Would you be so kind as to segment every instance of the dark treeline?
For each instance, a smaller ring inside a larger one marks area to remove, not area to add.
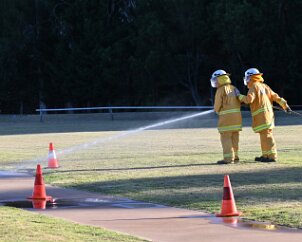
[[[210,75],[217,69],[224,69],[232,74],[231,79],[241,92],[246,93],[242,78],[246,69],[250,67],[257,67],[263,72],[265,81],[291,104],[301,104],[302,88],[301,82],[302,30],[301,12],[302,0],[135,0],[0,0],[0,108],[3,113],[31,113],[42,104],[49,108],[60,107],[73,107],[131,105],[211,105],[213,93],[209,84]]]

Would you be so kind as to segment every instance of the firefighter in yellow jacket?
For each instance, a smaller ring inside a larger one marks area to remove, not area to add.
[[[255,158],[255,161],[268,162],[274,162],[277,160],[277,156],[276,143],[274,139],[272,131],[274,127],[274,115],[272,103],[276,102],[287,112],[291,111],[290,107],[288,106],[286,101],[273,91],[268,85],[264,84],[263,73],[260,73],[258,69],[254,68],[249,68],[245,73],[244,79],[244,83],[249,89],[247,96],[239,95],[240,101],[250,105],[251,114],[252,116],[252,125],[254,132],[259,133],[260,137],[261,144],[262,156]]]
[[[217,70],[212,74],[211,83],[212,87],[217,88],[215,99],[214,108],[219,117],[218,124],[218,130],[220,134],[221,142],[223,150],[223,160],[216,162],[219,164],[228,164],[240,162],[239,161],[238,151],[239,147],[239,133],[242,129],[242,118],[240,108],[241,103],[238,98],[239,92],[237,88],[231,85],[231,81],[228,74],[223,70]]]

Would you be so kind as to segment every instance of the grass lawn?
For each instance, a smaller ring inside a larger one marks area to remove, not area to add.
[[[9,242],[24,241],[33,241],[38,242],[45,241],[91,241],[124,242],[138,242],[144,240],[137,239],[131,236],[120,234],[92,226],[87,226],[81,225],[60,219],[53,218],[19,209],[6,207],[0,207],[0,213],[1,217],[0,226],[1,241]]]
[[[153,123],[153,121],[115,120],[82,120],[77,123],[73,119],[62,122],[46,121],[43,125],[33,121],[17,121],[13,127],[5,126],[6,120],[0,130],[4,134],[0,138],[0,163],[3,169],[24,168],[34,169],[38,160],[47,165],[46,157],[48,150],[48,143],[53,142],[58,153],[63,152],[58,158],[60,169],[43,172],[46,182],[55,185],[115,195],[174,206],[206,211],[213,213],[220,210],[223,186],[223,176],[229,173],[238,209],[244,213],[243,218],[271,222],[297,228],[302,228],[302,123],[297,119],[296,126],[292,119],[281,118],[279,123],[291,125],[278,125],[274,131],[279,153],[279,162],[271,164],[253,162],[254,157],[260,155],[259,135],[253,133],[250,127],[245,127],[240,135],[240,163],[235,165],[216,165],[216,161],[223,157],[215,120],[204,120],[198,119],[189,123],[176,125],[156,130],[148,130],[119,137],[123,131]],[[86,147],[81,144],[88,143],[92,144],[95,140],[94,146]],[[67,153],[71,146],[76,153]]]

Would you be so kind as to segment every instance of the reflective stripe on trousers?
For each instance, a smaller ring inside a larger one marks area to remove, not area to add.
[[[223,150],[223,159],[226,161],[233,161],[235,158],[238,159],[239,141],[239,133],[238,131],[234,131],[232,132],[224,132],[220,133],[221,142]]]
[[[273,136],[272,129],[267,129],[260,132],[259,131],[260,137],[261,147],[263,156],[266,157],[273,159],[277,159],[277,154],[276,143]]]

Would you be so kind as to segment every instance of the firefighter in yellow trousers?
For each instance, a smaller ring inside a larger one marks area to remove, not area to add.
[[[260,137],[262,156],[255,158],[255,161],[266,162],[276,162],[277,156],[276,143],[273,136],[274,121],[273,102],[276,102],[287,112],[291,111],[290,107],[288,106],[286,101],[273,91],[268,85],[264,84],[263,73],[260,73],[258,69],[254,68],[250,68],[245,72],[244,83],[249,89],[247,96],[239,95],[240,101],[250,105],[250,107],[252,118],[252,125],[254,132],[259,133]]]
[[[211,82],[211,86],[218,89],[216,90],[214,108],[219,117],[218,122],[218,130],[220,134],[220,137],[223,150],[223,160],[216,162],[219,164],[228,164],[240,162],[239,161],[238,151],[239,147],[239,133],[242,129],[242,118],[240,108],[241,103],[238,98],[239,92],[237,88],[231,85],[231,81],[228,74],[223,70],[216,70],[212,75]]]

